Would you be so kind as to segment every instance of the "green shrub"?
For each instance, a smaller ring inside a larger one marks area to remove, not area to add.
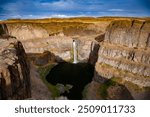
[[[56,64],[48,64],[50,65],[43,66],[38,68],[38,71],[43,82],[45,83],[49,90],[52,94],[52,98],[54,98],[60,96],[60,94],[56,86],[53,85],[48,82],[47,83],[46,77],[50,71],[55,65]]]
[[[110,79],[111,80],[106,81],[105,83],[101,84],[100,89],[100,94],[103,99],[107,99],[108,95],[107,90],[110,86],[116,86],[118,84],[116,82]]]

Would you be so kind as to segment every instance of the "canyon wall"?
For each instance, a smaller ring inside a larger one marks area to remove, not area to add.
[[[5,22],[5,24],[7,27],[10,34],[11,35],[19,39],[23,40],[45,38],[51,36],[53,36],[61,34],[68,36],[82,36],[93,35],[101,33],[103,33],[110,22],[108,21],[104,21],[101,23],[97,22],[97,23],[79,21],[72,22],[67,21],[63,22],[64,21],[56,22],[57,21],[52,22],[48,22],[48,21],[44,23],[38,22],[23,22],[25,21],[19,22],[11,22],[7,21],[9,22]]]
[[[49,51],[60,58],[64,60],[71,60],[73,56],[72,43],[74,39],[78,41],[78,59],[82,61],[84,60],[88,60],[93,44],[92,44],[95,37],[96,37],[100,34],[103,34],[110,21],[100,21],[95,22],[91,21],[86,22],[78,20],[74,22],[70,21],[67,20],[63,22],[61,21],[57,22],[57,21],[50,22],[46,22],[40,23],[43,21],[42,20],[38,22],[37,21],[33,22],[23,21],[22,22],[18,21],[14,22],[8,21],[5,22],[6,31],[12,36],[16,38],[20,41],[21,41],[25,49],[26,53],[42,53],[46,51]]]
[[[100,82],[104,81],[108,79],[117,79],[120,83],[127,84],[126,86],[128,87],[132,94],[135,99],[139,99],[150,98],[150,93],[142,94],[144,96],[140,96],[137,94],[140,94],[137,90],[136,94],[134,90],[135,86],[137,86],[141,88],[144,87],[150,87],[150,22],[146,21],[128,20],[122,21],[113,21],[107,28],[103,42],[100,42],[100,47],[98,55],[98,61],[97,61],[95,69],[96,69],[95,78]],[[129,82],[134,84],[134,87],[129,86]],[[150,92],[149,90],[146,92]]]
[[[35,39],[48,37],[49,35],[49,34],[40,24],[28,23],[8,23],[6,24],[10,35],[11,35],[22,41],[25,40]]]
[[[89,39],[86,37],[81,37],[75,38],[64,36],[51,36],[48,38],[38,39],[34,40],[22,41],[22,42],[27,53],[42,53],[46,51],[49,51],[59,58],[63,59],[64,60],[69,60],[73,58],[73,50],[72,43],[74,39],[75,41],[76,39],[77,43],[78,59],[82,61],[84,60],[88,60],[91,50],[93,47],[95,42],[92,41],[94,41],[94,37],[90,37]]]
[[[30,80],[30,70],[29,65],[27,61],[27,57],[21,42],[17,41],[16,39],[12,38],[4,39],[6,38],[0,38],[0,99],[24,99],[29,98],[31,97]]]
[[[57,56],[59,57],[57,58],[63,58],[61,59],[69,61],[68,60],[72,59],[73,53],[72,46],[72,42],[74,39],[78,41],[78,56],[79,60],[83,61],[84,60],[88,60],[89,56],[92,47],[92,42],[96,36],[102,33],[104,33],[107,26],[110,22],[103,21],[103,23],[85,23],[81,21],[79,22],[59,22],[39,23],[26,23],[20,22],[10,23],[6,23],[7,31],[8,29],[9,34],[21,41],[25,49],[26,53],[42,53],[46,51],[49,51]]]

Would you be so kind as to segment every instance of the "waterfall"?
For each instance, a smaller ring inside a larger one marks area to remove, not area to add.
[[[77,59],[77,43],[74,39],[73,42],[73,55],[74,61],[72,62],[76,64],[78,62]]]

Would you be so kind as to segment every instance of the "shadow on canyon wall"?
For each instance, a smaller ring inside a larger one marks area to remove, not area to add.
[[[16,39],[16,37],[9,35],[9,32],[6,24],[0,24],[0,38],[6,39],[9,40],[7,39],[12,38]]]
[[[30,53],[26,54],[28,55],[28,59],[31,60],[29,61],[36,65],[41,66],[43,66],[49,63],[50,62],[54,62],[59,63],[64,62],[66,61],[61,58],[62,57],[57,56],[53,53],[49,51],[46,51],[42,53]]]
[[[0,99],[4,100],[8,98],[5,97],[7,97],[5,93],[6,86],[6,82],[4,78],[3,79],[3,74],[1,72],[0,83]]]

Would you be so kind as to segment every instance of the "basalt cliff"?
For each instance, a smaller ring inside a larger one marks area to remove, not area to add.
[[[100,48],[98,54],[98,60],[95,67],[96,71],[96,79],[100,79],[100,81],[109,79],[113,79],[126,86],[131,93],[135,100],[136,99],[150,99],[150,91],[148,88],[150,85],[150,22],[146,21],[130,20],[125,20],[121,21],[114,21],[107,27],[104,39],[100,44]]]
[[[13,38],[10,38],[10,37],[6,39],[4,38],[0,38],[0,99],[24,99],[29,98],[31,97],[30,74],[30,70],[29,65],[27,61],[27,56],[21,43]]]

